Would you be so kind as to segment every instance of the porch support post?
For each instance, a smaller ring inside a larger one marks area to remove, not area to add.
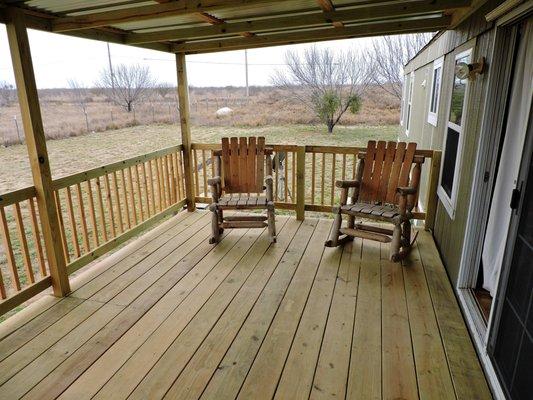
[[[176,56],[177,76],[178,86],[178,95],[182,142],[183,148],[183,158],[185,177],[185,188],[187,203],[187,207],[188,211],[195,211],[195,197],[193,183],[193,166],[191,161],[192,157],[190,125],[189,98],[186,65],[186,56],[182,53],[177,53]]]
[[[296,198],[297,202],[296,207],[296,214],[297,220],[303,221],[305,217],[305,157],[306,155],[305,150],[305,146],[298,146],[296,154],[296,160],[297,172],[296,176],[297,180],[296,191],[297,189]]]
[[[17,89],[25,137],[35,189],[45,247],[53,287],[54,295],[62,297],[70,292],[70,287],[62,243],[59,239],[61,235],[60,226],[55,204],[52,180],[37,90],[31,56],[29,42],[23,12],[10,8],[7,12],[8,20],[6,26]]]

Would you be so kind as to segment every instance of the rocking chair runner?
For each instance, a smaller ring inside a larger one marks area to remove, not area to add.
[[[212,195],[212,203],[209,208],[212,212],[212,236],[209,243],[217,243],[224,228],[260,228],[268,226],[270,241],[276,243],[275,214],[273,196],[272,164],[271,157],[273,149],[265,147],[265,137],[239,138],[222,138],[222,150],[214,152],[215,177],[208,180]],[[230,209],[267,209],[267,215],[223,216],[223,210]],[[265,161],[267,168],[267,175],[265,178]],[[266,191],[265,195],[261,195]]]
[[[411,228],[412,210],[417,202],[421,168],[424,158],[415,155],[416,143],[393,142],[377,141],[369,141],[366,152],[358,155],[359,160],[355,180],[336,181],[336,186],[341,189],[340,206],[334,208],[335,218],[330,238],[325,245],[333,248],[357,237],[384,242],[391,242],[390,259],[396,263],[407,256],[416,238],[411,241]],[[356,217],[392,223],[395,228],[389,229],[354,222]],[[347,215],[347,228],[342,227],[342,215]],[[349,189],[353,188],[350,205],[348,203]]]

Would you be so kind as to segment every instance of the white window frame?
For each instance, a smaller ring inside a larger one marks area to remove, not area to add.
[[[406,89],[408,82],[408,75],[404,75],[403,79],[402,92],[402,96],[400,104],[400,124],[403,128],[404,126],[405,118],[404,116],[406,107],[406,103],[407,99],[406,96]]]
[[[433,126],[437,127],[438,123],[438,113],[442,88],[442,84],[443,66],[444,56],[434,61],[433,66],[431,77],[432,81],[431,85],[429,102],[427,122]],[[438,77],[440,84],[439,90],[437,94],[435,105],[435,112],[431,112],[431,107],[433,99],[435,86],[435,71],[440,68],[438,75]]]
[[[461,126],[449,121],[453,91],[453,83],[455,80],[455,65],[458,59],[468,56],[467,62],[471,63],[473,48],[470,48],[455,55],[453,66],[453,80],[450,92],[446,118],[446,124],[444,129],[443,152],[437,193],[449,216],[453,220],[455,216],[458,191],[462,161],[462,156],[464,141],[464,129],[467,119],[467,108],[470,85],[470,82],[467,78],[461,118]],[[441,184],[444,167],[444,163],[448,133],[448,128],[451,128],[459,134],[459,138],[455,163],[451,197],[448,195]]]
[[[405,135],[409,137],[409,130],[411,126],[412,106],[413,89],[414,85],[415,73],[413,70],[409,75],[409,81],[407,91],[407,95],[406,99],[407,99],[406,105],[405,126]]]

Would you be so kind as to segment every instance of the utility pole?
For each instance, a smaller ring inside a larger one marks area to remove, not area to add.
[[[247,51],[246,49],[244,50],[245,54],[245,71],[246,89],[246,97],[249,97],[249,89],[248,72],[248,60]]]
[[[114,73],[113,71],[111,58],[110,47],[109,42],[107,42],[107,48],[108,56],[109,68],[110,72],[112,89],[114,90],[115,86],[114,81]]]

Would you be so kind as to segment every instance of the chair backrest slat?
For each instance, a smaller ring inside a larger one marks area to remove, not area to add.
[[[409,185],[409,178],[412,166],[414,161],[416,149],[416,143],[408,143],[403,142],[397,143],[392,141],[388,142],[382,141],[369,141],[367,149],[362,158],[364,158],[364,168],[360,177],[361,185],[359,192],[359,201],[375,203],[384,203],[397,204],[398,198],[395,188]]]
[[[263,191],[265,155],[265,138],[261,137],[257,138],[253,137],[249,138],[243,137],[239,138],[222,138],[222,149],[221,153],[224,180],[223,183],[223,190],[227,193],[258,193]]]

